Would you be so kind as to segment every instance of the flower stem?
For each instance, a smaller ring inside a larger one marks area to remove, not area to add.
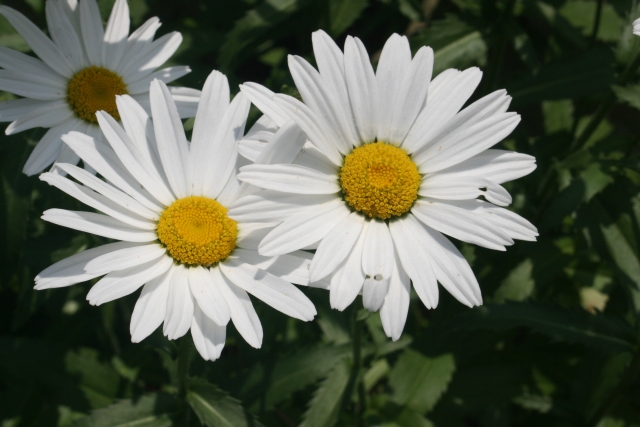
[[[358,319],[358,310],[354,307],[352,311],[352,357],[353,357],[350,376],[343,398],[341,409],[341,413],[345,412],[351,400],[354,389],[358,391],[358,405],[354,405],[354,421],[353,425],[356,427],[364,427],[363,416],[366,405],[366,399],[364,387],[360,373],[362,362],[362,331],[364,322]]]
[[[186,399],[189,368],[192,352],[192,343],[190,337],[182,337],[179,343],[178,354],[176,362],[177,364],[177,374],[179,406],[179,417],[182,421],[179,425],[188,426],[190,414],[189,407]]]
[[[591,45],[593,46],[595,43],[599,29],[600,25],[602,8],[603,6],[604,0],[598,0],[595,14],[593,27],[591,37]]]

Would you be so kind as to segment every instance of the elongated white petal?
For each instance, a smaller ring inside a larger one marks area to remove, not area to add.
[[[22,98],[18,99],[0,102],[0,122],[9,122],[14,121],[33,110],[44,106],[56,103],[58,101],[44,101],[36,99]]]
[[[129,195],[137,200],[147,208],[159,213],[163,211],[162,204],[157,202],[147,191],[140,187],[140,184],[131,176],[112,150],[104,144],[97,141],[92,137],[76,132],[71,132],[61,137],[63,141],[79,155],[82,160],[93,168],[110,182]]]
[[[337,176],[339,172],[339,168],[334,164],[315,147],[308,141],[304,145],[302,150],[296,158],[293,163],[308,167],[324,174]]]
[[[389,232],[388,226],[385,221],[374,219],[370,219],[365,238],[362,261],[362,267],[365,275],[378,280],[388,279],[393,269],[393,242]]]
[[[337,198],[329,202],[311,207],[301,211],[298,215],[291,218],[282,223],[272,230],[262,241],[259,247],[260,254],[267,256],[273,256],[287,253],[304,248],[320,240],[326,236],[331,229],[350,213],[341,199]]]
[[[380,311],[380,317],[382,325],[386,335],[396,342],[400,337],[405,325],[408,313],[410,300],[410,281],[409,277],[402,267],[401,263],[396,250],[395,257],[394,269],[391,276],[388,291]]]
[[[244,262],[274,275],[292,283],[300,285],[308,285],[309,281],[309,266],[311,261],[305,257],[300,255],[302,251],[296,251],[289,254],[272,257],[261,256],[256,250],[237,248],[233,252],[235,257]]]
[[[411,279],[416,292],[426,307],[430,309],[434,308],[438,305],[439,297],[436,275],[432,266],[432,263],[420,235],[415,233],[415,230],[422,231],[418,222],[410,213],[409,215],[399,220],[390,223],[390,231],[394,242],[394,246],[403,268]]]
[[[359,39],[348,36],[345,43],[344,56],[345,77],[347,85],[349,97],[355,121],[359,134],[361,142],[365,143],[374,141],[376,137],[378,129],[378,123],[380,112],[379,94],[377,81],[366,49]]]
[[[173,266],[174,271],[169,284],[169,296],[167,302],[167,306],[163,328],[163,333],[169,339],[176,339],[186,334],[191,325],[194,311],[194,301],[190,290],[188,276],[188,269],[181,265]]]
[[[159,18],[155,17],[151,17],[143,24],[139,27],[128,37],[124,54],[116,71],[121,75],[124,74],[123,71],[139,58],[141,53],[147,48],[152,41],[155,34],[161,25]]]
[[[356,242],[351,251],[338,268],[331,278],[330,295],[330,304],[332,308],[342,311],[354,301],[362,288],[365,279],[365,275],[362,269],[362,257],[364,245],[364,241],[369,223],[365,221],[363,228]]]
[[[189,284],[193,295],[200,309],[204,312],[206,316],[220,326],[226,325],[230,319],[230,313],[229,308],[221,292],[208,270],[202,267],[192,267],[188,269]]]
[[[461,177],[432,174],[427,174],[423,179],[419,188],[418,193],[420,196],[447,200],[463,200],[474,199],[484,193],[480,188],[489,185],[489,181],[483,178],[470,177]]]
[[[232,101],[225,113],[213,140],[208,142],[201,152],[201,156],[195,166],[201,180],[202,195],[215,199],[221,192],[236,166],[238,142],[243,135],[250,104],[246,97],[241,92]]]
[[[92,65],[102,66],[102,47],[104,35],[104,31],[102,21],[96,0],[82,0],[79,4],[80,22],[82,31],[82,35],[86,53]]]
[[[104,274],[113,271],[121,270],[137,266],[154,260],[164,255],[166,251],[164,247],[154,243],[152,244],[139,244],[135,246],[126,247],[97,257],[87,263],[85,267],[86,272],[92,274]]]
[[[219,326],[205,315],[197,304],[194,308],[194,313],[191,325],[191,334],[196,348],[203,359],[209,361],[213,361],[218,359],[225,344],[226,336],[226,326]]]
[[[321,241],[311,263],[309,273],[311,282],[319,281],[328,275],[336,269],[348,255],[351,251],[361,233],[365,221],[363,216],[356,212],[352,212],[334,227],[329,232]]]
[[[296,125],[293,121],[289,121],[282,126],[270,139],[261,153],[255,161],[256,164],[289,164],[296,158],[302,149],[307,139],[306,135],[299,126]]]
[[[149,74],[142,76],[135,80],[129,76],[124,76],[125,83],[126,83],[130,94],[137,95],[149,92],[150,83],[154,80],[159,80],[165,83],[169,83],[191,72],[191,68],[187,66],[174,66],[155,71]]]
[[[32,74],[10,70],[0,70],[0,89],[21,96],[45,101],[62,100],[66,97],[66,88],[57,82]]]
[[[537,228],[524,218],[515,213],[503,208],[498,207],[486,202],[479,200],[472,201],[481,208],[479,213],[484,214],[485,218],[505,232],[510,238],[529,241],[535,241],[538,234]]]
[[[488,248],[502,251],[506,250],[504,246],[513,244],[513,240],[498,228],[480,216],[472,213],[464,208],[465,201],[455,201],[449,202],[430,200],[417,200],[411,212],[422,222],[434,229],[460,240]]]
[[[81,42],[69,17],[65,11],[62,2],[48,1],[45,5],[45,9],[49,33],[51,37],[64,56],[73,67],[76,72],[85,66],[84,54]]]
[[[461,71],[456,69],[446,69],[433,79],[430,85],[429,90],[427,96],[427,103],[429,103],[439,91],[441,89],[447,87],[447,83],[460,74],[461,74]]]
[[[182,35],[176,31],[166,34],[154,41],[145,45],[135,58],[135,59],[120,67],[121,75],[130,77],[132,81],[138,80],[162,65],[173,55],[180,45],[183,39]]]
[[[341,188],[335,175],[326,175],[308,167],[292,164],[262,165],[253,164],[243,167],[238,175],[239,180],[267,189],[299,194],[334,194],[339,192]]]
[[[127,38],[129,34],[130,19],[129,8],[126,0],[116,0],[111,13],[103,37],[102,54],[102,63],[109,69],[117,69],[121,59],[125,51]]]
[[[238,227],[237,246],[246,249],[257,250],[260,243],[264,238],[278,223],[247,223],[239,222]]]
[[[50,128],[41,139],[33,150],[23,168],[23,173],[30,176],[40,172],[56,160],[61,150],[63,143],[61,139],[61,135],[70,131],[82,123],[76,119],[71,119],[57,126]]]
[[[241,90],[258,109],[279,127],[283,126],[289,119],[288,114],[272,99],[276,94],[264,86],[251,82],[247,82],[239,86]]]
[[[153,120],[158,149],[165,172],[174,194],[179,198],[187,197],[188,193],[186,173],[189,169],[189,151],[185,134],[174,103],[165,84],[155,79],[151,84],[150,95]]]
[[[49,209],[43,213],[42,219],[55,224],[109,238],[133,242],[149,242],[157,239],[156,233],[152,231],[143,230],[129,226],[111,217],[104,215],[90,212],[74,211],[70,211],[58,209]]]
[[[364,283],[362,289],[362,299],[364,308],[372,312],[378,311],[384,302],[384,300],[388,292],[390,284],[390,278],[378,280],[371,277],[365,277]]]
[[[167,271],[171,266],[173,262],[170,257],[162,257],[152,261],[133,267],[122,270],[114,271],[105,276],[93,286],[87,295],[87,299],[91,305],[100,305],[128,295],[134,292],[144,284],[161,275]]]
[[[260,348],[262,343],[263,333],[262,326],[249,297],[245,290],[237,286],[226,277],[222,273],[219,268],[211,268],[211,274],[225,298],[230,310],[232,322],[238,331],[248,344],[255,348]]]
[[[66,83],[66,79],[54,71],[41,60],[17,51],[1,46],[0,47],[0,67],[9,70],[31,74],[50,81],[57,86],[64,86]]]
[[[169,284],[174,269],[169,268],[166,272],[145,284],[135,306],[131,317],[130,330],[132,343],[136,343],[140,342],[147,337],[159,327],[164,321],[169,293]]]
[[[9,125],[5,132],[8,136],[22,131],[36,127],[42,127],[49,128],[58,125],[67,121],[73,117],[73,112],[65,101],[57,101],[33,110],[24,115]]]
[[[325,133],[325,137],[331,140],[340,152],[344,155],[350,152],[352,147],[358,142],[358,137],[352,131],[353,125],[349,126],[347,118],[331,92],[326,86],[320,74],[306,61],[300,57],[290,55],[288,60],[290,72],[299,91],[306,105],[315,113],[317,118],[324,124]]]
[[[313,303],[295,286],[285,280],[259,269],[252,265],[248,264],[237,258],[232,257],[220,263],[220,269],[224,275],[236,285],[258,298],[275,309],[294,318],[305,321],[311,321],[316,313]]]
[[[54,186],[85,204],[108,215],[113,218],[123,223],[142,230],[156,230],[156,224],[149,220],[131,212],[98,193],[83,186],[77,184],[62,176],[52,173],[45,173],[40,175],[40,179]]]
[[[89,249],[69,257],[57,262],[40,272],[35,278],[36,285],[34,289],[38,290],[68,286],[98,277],[101,274],[90,274],[85,271],[86,265],[95,258],[105,254],[135,245],[128,242],[116,242]]]
[[[287,113],[287,115],[299,125],[308,136],[312,143],[332,162],[338,166],[342,164],[342,157],[335,142],[331,138],[333,134],[330,129],[329,124],[304,104],[291,96],[285,95],[275,95],[273,99],[276,104]]]
[[[79,156],[77,156],[75,152],[68,147],[63,145],[58,156],[51,167],[51,172],[55,174],[62,174],[57,167],[58,164],[65,163],[77,165],[80,160]]]
[[[265,190],[243,197],[235,201],[230,207],[228,213],[229,217],[237,221],[244,222],[278,222],[283,221],[296,214],[301,210],[307,207],[328,202],[335,199],[335,195],[301,195],[293,193],[285,193],[269,190]]]
[[[421,142],[422,135],[435,133],[437,129],[443,126],[459,111],[475,90],[479,83],[482,77],[482,73],[479,69],[472,67],[461,73],[451,76],[451,78],[437,86],[437,92],[429,97],[426,106],[420,113],[416,119],[414,124],[407,135],[402,147],[411,153],[424,145]]]
[[[73,67],[60,50],[38,27],[22,14],[11,8],[6,6],[0,6],[0,13],[6,18],[32,49],[47,65],[60,74],[65,77],[71,77],[74,72]]]

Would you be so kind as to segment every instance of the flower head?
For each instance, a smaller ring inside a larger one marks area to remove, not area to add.
[[[116,96],[128,94],[149,111],[149,84],[155,78],[169,83],[191,71],[185,65],[155,70],[172,56],[183,40],[179,32],[170,33],[154,41],[154,34],[160,26],[159,18],[151,18],[135,31],[129,35],[130,18],[127,0],[116,0],[105,30],[96,0],[46,0],[46,16],[51,38],[47,36],[23,15],[10,7],[0,5],[0,13],[4,15],[29,45],[38,59],[7,48],[0,48],[0,89],[24,97],[0,103],[0,121],[13,122],[5,129],[8,135],[37,127],[50,128],[37,145],[22,170],[29,176],[38,173],[54,162],[77,164],[79,159],[73,151],[62,143],[60,136],[71,131],[78,131],[101,139],[96,112],[105,111],[116,119],[120,119],[116,103]],[[193,117],[200,94],[197,90],[172,86],[170,91],[174,97],[181,117]]]
[[[272,227],[230,219],[227,208],[241,194],[251,194],[250,185],[240,185],[235,172],[240,164],[236,148],[243,134],[250,103],[242,93],[230,101],[227,78],[215,70],[206,81],[194,124],[192,143],[188,142],[175,104],[167,87],[157,79],[151,83],[150,97],[153,121],[133,98],[127,95],[117,96],[117,105],[124,129],[110,114],[97,112],[98,122],[108,144],[81,133],[72,132],[61,137],[74,152],[107,181],[70,164],[62,163],[57,166],[78,182],[50,172],[40,175],[42,179],[102,213],[78,212],[56,209],[47,210],[42,217],[45,221],[120,241],[81,252],[47,268],[36,277],[36,289],[64,287],[105,275],[91,289],[86,297],[92,305],[99,305],[132,293],[144,286],[133,313],[131,324],[132,341],[140,342],[164,322],[163,333],[171,339],[178,338],[190,330],[198,351],[207,360],[217,360],[225,341],[226,325],[230,319],[250,346],[261,347],[262,327],[248,295],[255,296],[283,313],[304,321],[311,320],[316,313],[314,306],[303,293],[290,283],[308,284],[309,257],[294,255],[267,257],[257,254],[257,242]]]
[[[386,335],[398,340],[407,318],[411,283],[426,307],[433,308],[438,304],[438,282],[463,304],[473,306],[483,303],[479,285],[467,261],[445,235],[496,250],[503,250],[516,239],[535,240],[537,229],[526,220],[502,207],[511,203],[511,196],[500,184],[528,174],[536,168],[534,157],[490,148],[511,133],[521,118],[508,110],[510,98],[503,89],[487,95],[462,110],[482,78],[477,67],[462,71],[449,69],[432,80],[433,51],[424,46],[412,57],[407,39],[394,33],[384,45],[375,73],[361,40],[348,36],[343,53],[323,31],[312,34],[317,70],[301,57],[289,56],[289,68],[304,102],[285,95],[270,95],[268,90],[250,82],[242,86],[243,92],[273,121],[287,117],[304,131],[309,140],[290,164],[249,165],[242,168],[238,179],[264,189],[234,202],[228,214],[234,220],[279,223],[258,245],[261,255],[273,256],[304,248],[317,248],[310,266],[310,280],[328,282],[332,307],[343,311],[362,291],[364,307],[372,311],[379,310]]]

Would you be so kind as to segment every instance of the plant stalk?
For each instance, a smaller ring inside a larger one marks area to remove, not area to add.
[[[188,427],[190,415],[189,406],[186,399],[189,370],[190,363],[192,352],[192,343],[189,337],[182,337],[179,344],[177,360],[177,380],[179,404],[179,418],[181,421],[180,425]]]
[[[591,43],[592,47],[595,44],[600,25],[602,9],[604,1],[605,0],[598,0],[595,14],[593,27],[591,37]]]

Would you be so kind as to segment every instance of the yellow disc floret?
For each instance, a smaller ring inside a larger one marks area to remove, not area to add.
[[[405,151],[398,147],[381,142],[375,142],[355,148],[350,154],[345,157],[340,173],[340,181],[345,201],[354,209],[368,216],[383,219],[387,219],[393,216],[400,216],[409,210],[417,197],[421,179],[418,168]]]
[[[91,66],[80,71],[73,76],[68,84],[67,100],[70,106],[78,117],[92,123],[97,123],[96,112],[103,110],[116,119],[120,119],[116,104],[116,95],[122,95],[128,93],[127,87],[122,78],[117,74],[105,68],[95,66]]]
[[[230,255],[236,244],[237,230],[237,223],[227,216],[227,209],[215,200],[206,197],[190,196],[176,201],[162,213],[158,223],[157,234],[160,241],[175,260],[183,264],[192,265],[208,266],[223,260]]]

